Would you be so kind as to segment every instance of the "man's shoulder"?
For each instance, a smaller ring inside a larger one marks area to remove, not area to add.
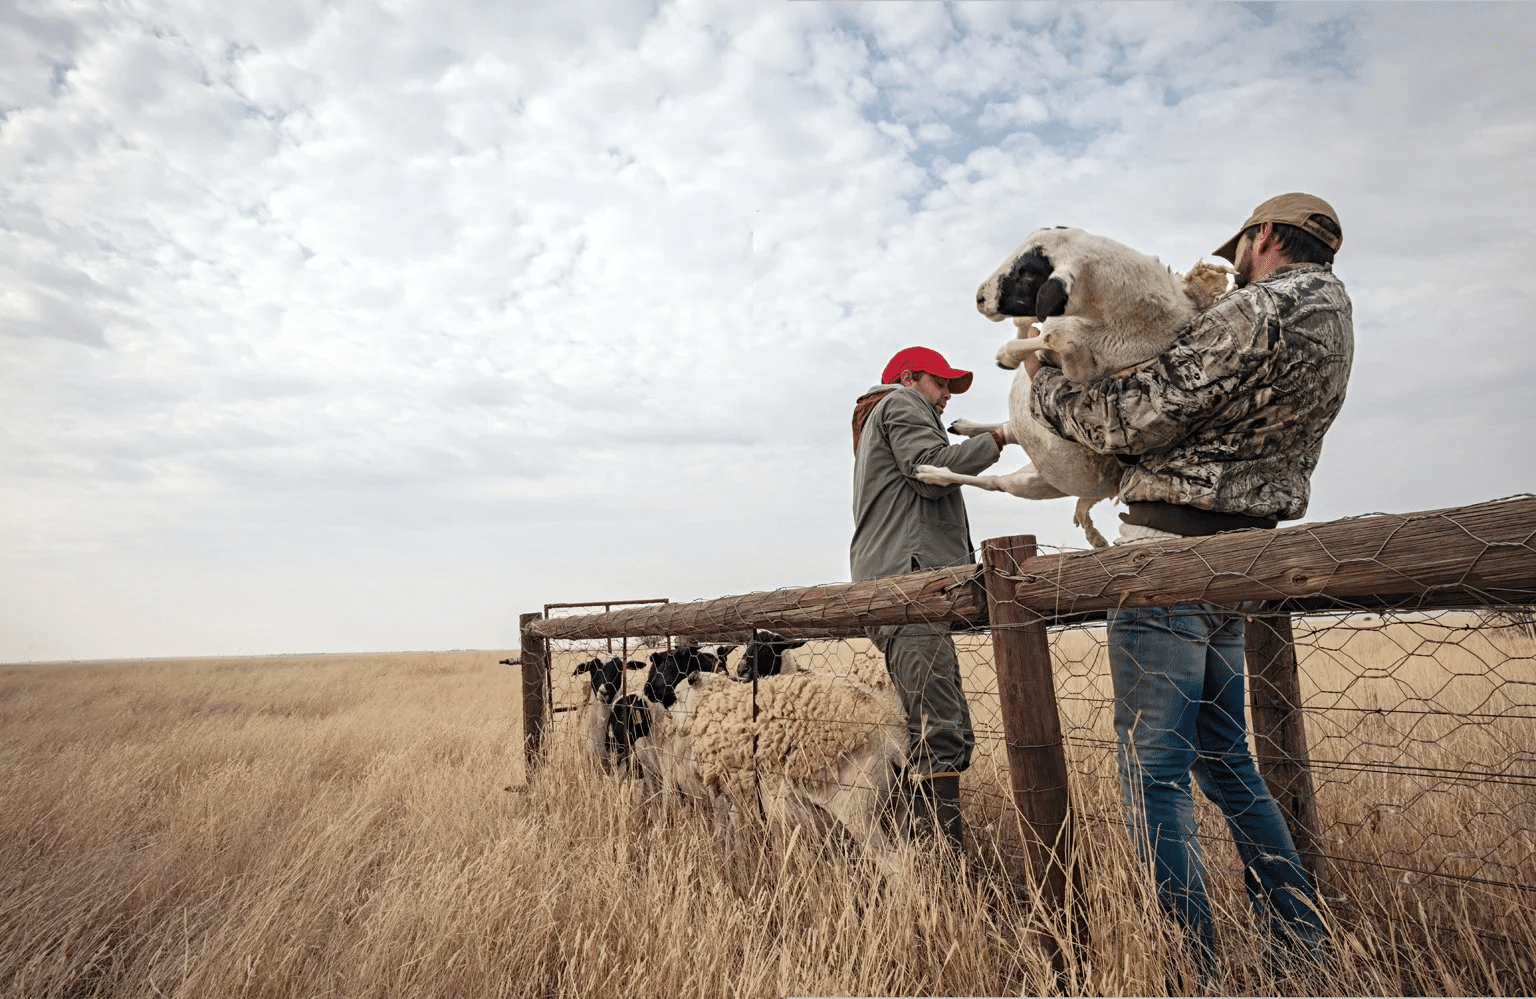
[[[898,385],[893,391],[888,392],[876,406],[875,414],[918,413],[925,411],[932,414],[932,408],[918,391]]]
[[[1257,316],[1285,312],[1301,301],[1332,303],[1347,308],[1349,300],[1342,281],[1334,274],[1329,266],[1321,264],[1288,264],[1263,279],[1228,293],[1196,316],[1194,322],[1241,325],[1251,323]]]
[[[1262,288],[1283,297],[1296,298],[1322,296],[1347,297],[1342,281],[1327,264],[1299,263],[1284,265],[1264,280],[1250,287]]]

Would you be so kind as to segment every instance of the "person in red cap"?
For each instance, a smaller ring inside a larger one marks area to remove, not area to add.
[[[1338,216],[1326,200],[1293,192],[1264,201],[1215,253],[1235,263],[1237,289],[1194,317],[1164,353],[1130,373],[1076,384],[1030,360],[1032,413],[1061,436],[1101,453],[1114,454],[1127,466],[1119,498],[1128,505],[1120,541],[1207,535],[1235,529],[1267,528],[1305,514],[1324,435],[1342,407],[1353,355],[1352,305],[1331,264],[1343,238]],[[1270,936],[1270,956],[1283,964],[1321,957],[1329,950],[1313,887],[1283,815],[1252,760],[1245,716],[1245,620],[1234,608],[1194,602],[1167,608],[1122,608],[1109,613],[1107,639],[1121,780],[1136,846],[1151,862],[1162,907],[1194,936],[1203,968],[1213,968],[1215,940],[1195,822],[1191,777],[1222,811],[1244,864],[1249,896]]]
[[[984,434],[952,445],[939,418],[952,394],[966,392],[972,383],[973,373],[952,367],[936,350],[918,346],[898,351],[886,366],[880,382],[857,401],[853,421],[855,460],[853,495],[854,536],[849,550],[854,581],[975,563],[964,501],[959,486],[938,486],[921,483],[913,473],[918,465],[931,464],[974,475],[996,462],[1004,441],[1000,433]],[[957,854],[964,839],[959,804],[959,774],[969,766],[975,740],[948,624],[912,624],[869,628],[869,636],[885,657],[887,667],[906,711],[909,736],[907,788],[916,832],[930,832],[935,824]]]

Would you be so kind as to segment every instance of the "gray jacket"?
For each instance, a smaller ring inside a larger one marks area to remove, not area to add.
[[[852,579],[859,580],[902,574],[917,568],[933,569],[975,562],[961,487],[925,485],[913,477],[913,467],[924,464],[940,466],[971,475],[991,466],[999,457],[999,447],[988,433],[952,446],[937,413],[922,395],[913,389],[898,387],[877,404],[865,423],[856,454],[853,489],[854,534],[850,550]]]
[[[1326,264],[1287,264],[1260,281],[1231,293],[1191,320],[1174,343],[1156,359],[1131,374],[1074,385],[1055,368],[1042,368],[1032,383],[1031,412],[1060,435],[1100,453],[1113,453],[1128,465],[1119,497],[1123,502],[1162,501],[1206,510],[1289,520],[1303,516],[1309,503],[1309,479],[1319,459],[1323,437],[1342,406],[1353,357],[1352,307],[1343,285]]]

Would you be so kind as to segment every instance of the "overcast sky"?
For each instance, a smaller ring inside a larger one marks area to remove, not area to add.
[[[1339,210],[1346,235],[1336,268],[1354,298],[1357,353],[1349,399],[1324,448],[1307,519],[1460,505],[1531,490],[1536,234],[1536,19],[1526,5],[1406,5],[612,2],[8,1],[0,19],[0,660],[515,647],[517,615],[549,602],[663,596],[683,600],[847,579],[853,403],[896,349],[924,342],[978,375],[945,415],[1002,420],[1010,378],[991,359],[1010,329],[975,312],[975,286],[1036,227],[1072,224],[1119,239],[1183,270],[1227,239],[1258,201],[1291,189],[1321,194]],[[1032,532],[1048,547],[1082,548],[1070,503],[970,493],[974,538]],[[1010,447],[998,472],[1026,460]]]

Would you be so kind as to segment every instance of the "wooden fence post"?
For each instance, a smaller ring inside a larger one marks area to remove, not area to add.
[[[984,576],[1012,794],[1024,822],[1029,863],[1039,900],[1059,912],[1068,905],[1067,890],[1072,853],[1068,778],[1046,628],[1039,616],[1020,605],[1014,597],[1020,566],[1037,554],[1034,536],[1010,536],[984,541],[982,552]]]
[[[1289,613],[1271,611],[1250,616],[1246,625],[1245,656],[1250,683],[1250,705],[1253,718],[1257,766],[1284,814],[1303,864],[1320,895],[1326,893],[1327,872],[1306,738],[1292,624]]]
[[[530,623],[542,619],[542,613],[534,612],[520,615],[520,653],[522,680],[522,711],[525,770],[529,778],[541,755],[545,727],[547,722],[547,687],[549,668],[546,640],[532,633]]]

